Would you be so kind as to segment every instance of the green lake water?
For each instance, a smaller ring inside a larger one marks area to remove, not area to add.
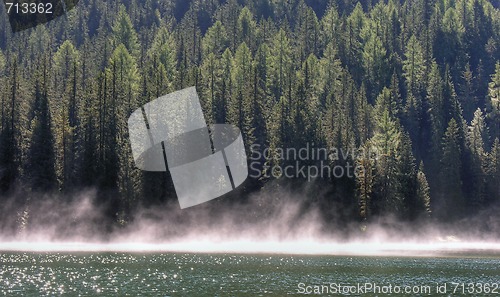
[[[306,290],[313,293],[316,285],[323,285],[323,294],[310,294],[309,296],[422,296],[500,296],[500,288],[493,290],[500,282],[500,257],[450,257],[428,258],[394,257],[356,257],[211,254],[138,253],[0,253],[0,295],[9,296],[229,296],[308,296],[300,293]],[[370,283],[380,286],[395,286],[417,288],[428,285],[433,290],[429,293],[384,293],[376,294],[367,292],[338,294],[324,290],[338,284],[353,286]],[[471,283],[477,284],[475,289],[463,294],[461,285],[453,292],[455,285],[451,283],[464,284],[464,290]],[[447,294],[438,294],[436,286],[446,284]],[[479,286],[488,287],[489,294],[479,292]]]

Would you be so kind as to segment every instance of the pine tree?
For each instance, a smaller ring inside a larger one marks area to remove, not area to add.
[[[225,28],[219,20],[214,23],[214,25],[209,28],[204,37],[202,42],[203,54],[205,58],[209,56],[210,53],[212,53],[218,58],[220,58],[228,46],[229,42],[228,39],[228,35]]]
[[[435,156],[436,158],[435,152],[439,151],[439,148],[441,143],[441,139],[445,129],[444,106],[443,82],[441,77],[437,63],[433,62],[429,79],[427,90],[427,96],[426,100],[428,105],[428,109],[427,111],[430,122],[431,129],[430,132],[431,136],[430,143]]]
[[[367,141],[371,135],[372,131],[372,107],[367,101],[366,92],[364,84],[363,84],[358,91],[356,101],[356,120],[357,126],[356,133],[357,140],[356,145],[359,146]]]
[[[374,149],[377,155],[376,170],[375,187],[377,195],[377,201],[379,208],[379,212],[386,213],[402,213],[403,209],[404,198],[398,190],[401,189],[400,181],[398,178],[399,171],[398,164],[398,158],[400,157],[402,145],[402,134],[397,123],[390,115],[387,109],[377,119],[376,132],[371,141]]]
[[[335,48],[335,44],[332,42],[327,45],[322,57],[319,62],[320,64],[320,74],[319,89],[322,91],[320,97],[320,101],[322,105],[324,105],[333,100],[332,97],[340,89],[341,85],[340,76],[343,70],[341,64],[341,62],[338,57],[338,54]]]
[[[317,119],[319,115],[319,109],[320,104],[319,97],[320,89],[318,89],[319,75],[320,75],[319,66],[320,68],[319,61],[314,54],[311,54],[304,63],[301,70],[297,72],[297,94],[292,102],[292,116],[294,119],[294,139],[298,146],[303,145],[303,143],[314,142],[318,136],[318,123]]]
[[[186,73],[181,88],[191,87],[198,84],[198,71],[202,56],[202,43],[201,20],[200,16],[202,7],[202,3],[198,1],[193,1],[191,4],[189,9],[184,16],[178,26],[176,31],[180,36],[182,43],[183,66]]]
[[[417,175],[417,186],[416,199],[417,203],[416,210],[419,215],[429,216],[432,213],[431,208],[431,198],[429,185],[425,174],[424,169],[423,162],[421,162],[419,168]]]
[[[478,105],[478,100],[475,94],[474,76],[469,63],[467,63],[463,72],[462,73],[462,83],[460,87],[460,95],[459,97],[461,106],[463,107],[463,112],[464,116],[467,121],[471,121],[474,113],[474,107]]]
[[[355,117],[356,91],[355,84],[348,71],[340,67],[340,72],[338,77],[338,81],[332,81],[332,85],[338,85],[338,89],[333,89],[333,93],[328,94],[327,101],[321,118],[322,128],[322,135],[325,139],[323,142],[329,147],[347,150],[352,148],[355,143],[355,137],[354,132],[356,123],[354,123]]]
[[[144,77],[146,88],[142,95],[141,105],[167,94],[175,90],[177,78],[177,62],[176,41],[174,35],[165,27],[161,27],[156,34],[147,53],[147,58],[145,68],[146,73]],[[165,199],[167,195],[172,193],[172,186],[169,182],[171,178],[169,172],[160,173],[152,172],[142,172],[142,186],[137,184],[137,192],[141,192],[143,201],[141,202],[148,206],[151,203],[156,203]]]
[[[229,105],[229,122],[239,127],[243,134],[247,146],[253,144],[254,139],[253,134],[252,119],[251,108],[253,84],[253,75],[253,62],[251,52],[247,45],[243,42],[238,48],[233,59],[231,70],[233,93],[232,101]]]
[[[390,117],[394,119],[398,119],[398,115],[400,114],[401,109],[401,105],[399,93],[396,91],[392,91],[388,88],[384,88],[380,94],[377,98],[374,109],[374,115],[375,119],[380,119],[383,115],[383,113],[387,111]]]
[[[396,189],[397,195],[403,200],[403,204],[401,208],[398,212],[401,218],[407,218],[411,219],[417,217],[416,202],[416,195],[418,188],[417,178],[418,170],[416,167],[414,155],[413,153],[412,142],[407,132],[403,130],[401,137],[401,144],[398,148],[398,154],[396,160],[397,171],[396,182],[397,187]]]
[[[474,117],[469,128],[468,135],[468,141],[469,147],[472,153],[483,158],[486,151],[485,149],[489,142],[489,135],[487,125],[486,127],[485,117],[482,111],[478,108],[474,114]]]
[[[463,114],[462,108],[459,102],[458,97],[456,93],[454,84],[451,75],[451,69],[447,66],[444,76],[443,87],[444,105],[443,103],[444,113],[444,119],[446,123],[453,118],[460,126],[460,132],[462,137],[464,137],[463,125],[465,124],[462,114]]]
[[[51,106],[53,133],[55,137],[55,145],[56,157],[55,162],[57,175],[59,183],[59,188],[64,190],[74,188],[77,168],[77,159],[78,149],[77,145],[79,140],[75,130],[79,124],[78,119],[79,104],[78,100],[80,91],[77,86],[80,75],[79,71],[80,69],[79,53],[70,41],[65,41],[54,55],[54,88],[57,95],[53,96],[50,100]]]
[[[294,76],[292,50],[289,38],[284,30],[281,28],[272,41],[270,47],[270,56],[267,73],[268,73],[268,88],[271,95],[271,101],[275,104],[273,113],[277,112],[281,115],[270,118],[274,122],[269,124],[276,129],[274,133],[276,143],[286,144],[289,142],[288,135],[290,123],[290,117],[293,85],[292,81]]]
[[[221,19],[222,23],[226,28],[228,35],[229,43],[231,52],[235,52],[239,44],[240,44],[238,36],[238,20],[241,9],[236,0],[229,0],[222,8],[221,15]]]
[[[409,133],[410,137],[415,145],[415,149],[418,154],[422,151],[422,113],[423,109],[422,105],[422,101],[416,97],[410,92],[407,96],[406,100],[406,104],[404,108],[404,117],[403,124]]]
[[[365,220],[371,216],[372,208],[371,204],[371,200],[373,192],[374,182],[374,159],[371,153],[372,149],[370,141],[367,141],[360,149],[362,155],[357,157],[356,164],[362,168],[356,176],[357,194],[359,209],[359,214],[361,219]]]
[[[471,163],[469,167],[469,173],[471,176],[469,180],[471,190],[469,203],[473,210],[476,210],[484,204],[486,193],[486,188],[485,169],[487,160],[485,147],[489,142],[488,132],[483,113],[479,108],[474,114],[474,117],[468,129],[467,141],[469,150],[471,154]]]
[[[363,61],[363,44],[361,34],[361,29],[365,26],[366,18],[364,14],[363,9],[360,3],[358,3],[345,22],[345,26],[341,52],[342,59],[350,70],[354,77],[362,79],[363,69],[362,65]]]
[[[400,90],[400,80],[395,70],[391,78],[390,89],[392,105],[390,112],[394,115],[395,118],[399,120],[403,118],[403,101]]]
[[[106,160],[105,160],[108,182],[115,182],[122,199],[119,204],[118,218],[122,221],[126,217],[134,200],[138,198],[140,188],[139,184],[140,180],[140,171],[136,169],[133,159],[128,137],[127,122],[129,115],[141,105],[137,102],[140,78],[135,58],[131,55],[123,44],[120,44],[113,53],[110,59],[106,74],[110,81],[110,95],[111,99],[107,116],[108,117],[109,129],[106,140]]]
[[[490,108],[490,112],[488,116],[492,133],[492,135],[500,135],[500,61],[496,63],[496,68],[495,73],[491,76],[491,81],[489,84],[489,90],[488,95],[490,100],[489,103]]]
[[[385,33],[386,37],[385,43],[388,50],[392,53],[401,53],[403,48],[401,44],[402,26],[401,6],[400,2],[393,0],[389,0],[387,6],[385,9],[387,16],[387,20],[384,20],[384,23],[387,23],[387,28]],[[400,54],[391,54],[391,63],[390,68],[394,68],[399,62]]]
[[[32,130],[28,159],[30,184],[33,192],[47,193],[55,189],[56,185],[55,158],[53,145],[54,141],[51,126],[51,120],[46,85],[42,85],[44,82],[37,81],[35,85],[35,96],[34,105],[32,111],[34,115],[30,125]]]
[[[128,14],[127,14],[125,6],[121,5],[116,19],[112,28],[113,32],[113,40],[115,47],[122,43],[128,51],[133,55],[138,55],[139,51],[139,46],[137,34],[135,30]]]
[[[325,14],[321,20],[322,43],[326,46],[333,42],[336,48],[338,48],[340,42],[339,42],[341,30],[341,19],[337,10],[336,7],[332,5]]]
[[[140,78],[135,58],[132,56],[124,45],[120,44],[113,53],[110,59],[108,68],[106,70],[110,75],[112,83],[111,89],[113,102],[112,108],[115,113],[113,117],[117,116],[120,111],[125,115],[134,110],[137,104],[135,101],[138,97],[136,95],[138,91]]]
[[[382,87],[385,83],[388,70],[387,67],[387,51],[382,42],[375,29],[367,25],[364,32],[366,42],[363,49],[362,59],[365,73],[367,80],[366,80],[369,85],[369,89],[372,90],[371,95],[373,97],[380,92]],[[372,26],[376,26],[373,23]]]
[[[454,118],[449,123],[446,131],[443,137],[442,144],[440,175],[440,188],[439,201],[436,201],[436,204],[434,208],[439,217],[446,219],[455,219],[463,214],[465,205],[465,201],[462,191],[462,181],[461,177],[462,165],[462,160],[461,155],[462,151],[459,128]]]
[[[425,84],[425,66],[426,62],[424,58],[423,50],[417,38],[413,34],[407,43],[404,57],[405,55],[405,60],[403,62],[403,70],[406,81],[407,90],[415,96],[421,96],[423,92]]]
[[[494,142],[491,150],[488,155],[488,160],[486,168],[487,178],[487,203],[498,203],[500,200],[500,141],[498,137],[497,137]]]
[[[221,60],[221,95],[220,99],[217,104],[216,110],[214,113],[215,118],[218,123],[225,123],[229,122],[229,110],[228,112],[230,102],[232,102],[233,94],[233,83],[231,71],[232,71],[232,67],[233,55],[229,47],[224,53]]]
[[[292,65],[292,51],[289,38],[284,30],[282,28],[273,39],[270,48],[270,54],[271,52],[268,68],[268,85],[270,88],[271,93],[276,101],[281,100],[281,97],[287,95],[287,91],[292,87],[290,84]]]
[[[320,25],[316,14],[313,9],[304,5],[305,7],[299,11],[298,20],[299,24],[296,30],[298,35],[299,48],[298,50],[300,54],[301,62],[308,58],[312,54],[317,55],[319,54],[320,32]]]
[[[237,25],[238,27],[238,40],[243,43],[247,44],[251,52],[254,53],[257,49],[257,25],[254,19],[254,17],[250,10],[245,6],[241,11],[239,16]]]
[[[174,37],[168,30],[169,29],[163,27],[158,31],[148,52],[147,73],[146,82],[148,94],[146,99],[157,98],[173,91],[177,74],[176,67],[176,45]]]
[[[253,81],[254,85],[253,92],[252,110],[253,118],[253,122],[251,126],[255,128],[254,130],[255,142],[263,147],[268,143],[268,131],[267,123],[271,114],[270,111],[272,105],[269,101],[269,95],[267,85],[268,68],[267,67],[269,59],[269,50],[267,44],[262,44],[257,51],[255,56],[253,68],[254,72],[254,77]]]
[[[6,193],[15,189],[13,187],[19,177],[19,170],[18,166],[19,160],[19,153],[21,150],[19,142],[19,130],[21,129],[19,121],[20,100],[22,97],[20,94],[20,82],[21,78],[18,69],[18,58],[14,57],[10,63],[9,70],[9,84],[7,87],[7,95],[2,97],[2,128],[0,136],[0,165],[2,168],[2,173],[0,176],[0,192]]]
[[[201,76],[201,99],[202,107],[205,112],[205,117],[208,122],[214,122],[214,116],[216,115],[218,107],[218,100],[221,100],[220,87],[220,75],[221,71],[220,66],[220,62],[213,53],[210,53],[201,66],[200,72]]]

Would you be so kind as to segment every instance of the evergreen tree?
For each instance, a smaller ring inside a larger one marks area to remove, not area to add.
[[[363,58],[363,41],[361,35],[361,31],[365,24],[366,20],[361,4],[359,2],[345,22],[345,26],[341,52],[342,54],[343,61],[350,70],[354,77],[362,79],[363,71],[362,64],[364,60]],[[375,44],[375,40],[371,41]]]
[[[18,62],[17,57],[14,57],[11,62],[9,67],[10,73],[9,78],[10,82],[7,93],[2,99],[2,128],[0,138],[0,165],[2,168],[2,173],[0,176],[0,191],[4,193],[14,190],[13,187],[19,177],[19,170],[18,166],[20,149],[19,140],[19,131],[21,127],[19,127],[19,112],[20,106],[19,102],[21,98],[20,91],[20,78],[18,70]]]
[[[332,5],[325,14],[321,20],[322,41],[325,46],[331,43],[335,44],[335,48],[339,48],[339,42],[341,31],[341,19],[337,10],[335,6]]]
[[[254,130],[256,141],[262,148],[268,141],[268,129],[267,125],[270,115],[273,115],[270,112],[272,105],[269,101],[269,95],[267,81],[268,73],[269,49],[266,44],[262,44],[257,51],[254,61],[254,79],[253,102],[253,114],[254,123],[251,125],[256,129]]]
[[[371,216],[372,209],[371,204],[371,200],[373,191],[374,183],[374,159],[371,153],[372,149],[370,140],[368,141],[359,149],[362,153],[361,157],[357,158],[356,162],[358,166],[361,166],[362,170],[356,175],[357,192],[359,208],[359,212],[360,218],[364,220]]]
[[[398,154],[396,163],[397,169],[397,186],[396,191],[403,201],[403,206],[398,212],[400,218],[407,218],[412,219],[417,217],[418,213],[418,202],[417,193],[418,187],[417,178],[418,170],[416,167],[411,140],[407,132],[403,131],[401,137],[401,144],[398,148]]]
[[[208,122],[213,122],[216,115],[217,115],[219,106],[218,100],[221,100],[220,87],[221,89],[220,75],[221,71],[220,66],[220,62],[213,53],[210,53],[201,66],[200,72],[202,81],[201,86],[202,98],[202,106],[205,112],[205,117]]]
[[[373,97],[380,92],[382,87],[385,83],[388,70],[387,67],[387,51],[380,38],[376,33],[377,31],[371,26],[377,26],[371,22],[370,25],[366,26],[363,32],[366,40],[363,50],[362,59],[365,73],[369,87],[372,91],[371,93]]]
[[[374,109],[374,119],[380,119],[386,111],[388,112],[390,117],[394,119],[398,119],[398,116],[401,110],[399,95],[398,91],[391,92],[392,89],[384,88],[380,94],[377,98]]]
[[[487,144],[488,146],[489,140],[489,135],[487,125],[486,127],[485,117],[481,109],[477,109],[475,113],[474,112],[474,117],[469,128],[468,135],[468,141],[469,147],[472,153],[478,156],[482,159],[486,151],[485,148]]]
[[[430,130],[431,137],[430,142],[432,150],[434,153],[434,157],[437,157],[435,153],[438,151],[441,143],[441,139],[445,129],[444,106],[443,82],[441,77],[437,63],[433,62],[427,88],[427,95],[426,102],[428,106],[428,110],[427,111],[430,122],[431,129]]]
[[[55,145],[56,157],[55,162],[57,175],[60,189],[71,189],[75,187],[77,166],[78,143],[79,141],[78,136],[75,132],[79,125],[78,116],[79,104],[78,100],[80,90],[78,89],[79,71],[80,70],[79,53],[70,41],[65,41],[54,55],[54,89],[58,95],[54,96],[50,99],[51,106],[53,134],[55,135]]]
[[[246,7],[241,10],[238,20],[238,37],[240,42],[244,42],[249,48],[254,53],[257,49],[257,25],[253,15],[249,9]]]
[[[250,146],[254,140],[253,132],[254,128],[251,126],[253,115],[251,112],[252,92],[253,86],[252,82],[253,78],[253,62],[251,53],[247,45],[243,42],[238,48],[233,59],[231,71],[232,79],[233,94],[232,101],[229,105],[229,122],[235,124],[242,132],[247,146]]]
[[[431,203],[430,190],[429,186],[424,170],[423,162],[421,162],[419,168],[417,175],[417,188],[416,199],[417,203],[416,208],[417,214],[429,216],[432,213],[431,208]]]
[[[270,88],[271,93],[276,101],[280,101],[282,96],[286,96],[288,91],[292,87],[290,83],[292,72],[292,51],[289,38],[284,30],[282,28],[273,39],[270,48],[270,52],[271,54],[268,67],[268,85]]]
[[[319,138],[318,123],[317,119],[320,115],[319,110],[320,103],[319,98],[320,90],[318,89],[319,75],[319,61],[314,54],[311,54],[305,62],[304,62],[301,70],[297,72],[297,94],[293,101],[292,112],[294,120],[295,143],[300,147],[304,143],[309,143],[313,142]]]
[[[237,47],[240,43],[239,44],[238,31],[238,21],[241,9],[236,0],[230,0],[222,7],[221,16],[221,20],[222,24],[226,27],[226,29],[228,36],[230,47],[231,52],[235,52]]]
[[[490,112],[488,116],[490,122],[490,126],[492,130],[492,135],[500,135],[500,60],[496,65],[496,69],[494,74],[492,75],[491,80],[489,84],[489,91],[488,93],[490,101],[489,100]]]
[[[29,175],[31,188],[34,193],[38,192],[43,193],[50,192],[56,188],[56,175],[54,166],[55,162],[54,148],[53,147],[54,139],[51,128],[51,120],[47,95],[47,85],[41,85],[44,83],[37,80],[35,87],[35,96],[34,105],[32,110],[34,117],[31,121],[32,136],[30,140],[30,145],[28,158],[29,166]]]
[[[470,186],[471,190],[469,203],[473,210],[477,210],[484,202],[486,194],[485,190],[486,182],[485,178],[486,156],[486,152],[485,148],[489,141],[488,132],[485,121],[485,118],[482,111],[479,109],[474,113],[474,117],[468,130],[467,141],[469,149],[471,153],[471,163],[469,167],[470,176]]]
[[[454,84],[451,75],[450,69],[447,65],[444,76],[443,87],[443,96],[444,102],[443,106],[444,110],[444,119],[446,123],[453,118],[460,126],[460,132],[462,137],[464,137],[463,125],[465,124],[462,114],[463,114],[462,108],[459,102],[458,97],[456,93]]]
[[[317,17],[315,13],[312,8],[306,6],[300,10],[298,16],[299,22],[297,30],[299,51],[302,62],[312,54],[319,55],[320,37],[320,25]]]
[[[488,160],[486,169],[487,177],[487,193],[488,193],[486,202],[492,204],[500,202],[499,190],[500,191],[499,184],[500,186],[500,142],[498,137],[496,137],[491,150],[488,155]]]
[[[214,113],[214,115],[218,123],[227,123],[229,120],[229,110],[228,112],[230,102],[232,102],[233,94],[233,82],[231,73],[232,69],[233,56],[231,51],[228,47],[224,53],[221,60],[221,96],[218,102],[216,110]]]
[[[422,152],[423,147],[422,144],[422,126],[421,124],[423,119],[422,112],[423,110],[422,101],[416,97],[410,92],[407,96],[406,100],[406,104],[404,108],[404,117],[403,124],[409,133],[410,137],[415,145],[414,149],[419,153]]]
[[[415,96],[420,96],[423,92],[425,84],[425,62],[423,50],[417,38],[413,34],[408,42],[405,52],[405,59],[403,62],[403,66],[404,76],[406,80],[407,91]]]
[[[127,14],[125,6],[121,5],[117,16],[112,29],[113,31],[113,41],[116,47],[117,46],[122,43],[128,51],[133,55],[137,55],[139,50],[139,46],[137,34],[135,30],[128,14]]]
[[[357,123],[356,133],[357,140],[356,145],[359,146],[367,141],[371,135],[372,131],[372,106],[368,103],[364,83],[359,90],[357,94],[356,103],[356,119],[355,123]]]
[[[116,220],[124,222],[132,204],[138,197],[139,192],[140,171],[135,167],[129,142],[126,123],[130,114],[140,106],[137,102],[140,78],[135,59],[128,51],[124,45],[120,44],[113,53],[110,59],[106,74],[110,81],[110,101],[106,117],[109,118],[109,131],[106,135],[106,150],[104,163],[106,167],[106,177],[107,183],[116,183],[117,188],[122,198],[120,202],[114,201],[114,203],[118,203]]]
[[[465,205],[465,201],[462,191],[462,181],[461,177],[462,163],[461,153],[462,153],[460,134],[458,125],[454,118],[449,123],[446,131],[443,137],[442,144],[440,175],[440,189],[439,200],[433,208],[435,209],[438,216],[445,219],[455,219],[463,214]]]
[[[219,20],[214,23],[213,27],[210,27],[203,38],[202,44],[204,57],[208,57],[209,53],[213,53],[216,57],[220,58],[224,52],[228,45],[228,35],[225,28]]]
[[[148,52],[147,74],[147,88],[148,92],[147,97],[148,99],[157,98],[173,91],[177,74],[176,67],[176,44],[173,35],[169,32],[167,28],[161,28],[156,35]]]
[[[335,49],[335,45],[333,42],[328,44],[323,54],[323,56],[320,60],[320,71],[319,69],[320,76],[319,87],[317,87],[321,90],[320,101],[322,105],[324,105],[333,100],[333,96],[337,93],[341,86],[340,76],[343,70],[341,66],[341,61],[339,60],[337,51]]]
[[[463,107],[463,113],[464,117],[467,121],[471,121],[474,113],[474,107],[478,105],[478,100],[476,96],[475,97],[475,92],[474,77],[469,63],[466,63],[465,69],[462,73],[462,83],[460,89],[460,95],[459,97],[461,106]]]
[[[402,145],[402,134],[397,123],[390,115],[388,110],[384,110],[377,120],[376,131],[372,139],[373,146],[377,156],[376,170],[375,187],[377,195],[377,208],[379,213],[402,213],[403,209],[404,197],[401,196],[398,190],[401,189],[398,178],[399,171],[398,164],[398,160],[402,151],[398,151]]]

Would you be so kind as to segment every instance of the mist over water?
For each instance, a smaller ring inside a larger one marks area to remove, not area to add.
[[[181,210],[175,200],[161,206],[139,207],[126,222],[110,224],[105,214],[105,205],[96,205],[96,192],[92,190],[83,191],[68,200],[58,197],[32,199],[23,207],[17,207],[14,199],[7,200],[0,209],[3,215],[0,221],[0,250],[7,251],[124,251],[137,252],[146,251],[208,253],[252,253],[348,255],[450,256],[467,254],[472,255],[500,255],[500,222],[498,216],[499,208],[492,208],[466,220],[447,224],[428,219],[404,223],[394,217],[381,217],[368,222],[354,222],[346,223],[339,220],[327,220],[320,210],[321,206],[311,203],[305,203],[300,198],[304,193],[282,189],[276,191],[263,191],[253,195],[245,202],[241,203],[220,199],[192,208]]]

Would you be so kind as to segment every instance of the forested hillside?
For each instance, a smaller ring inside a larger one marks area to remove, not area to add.
[[[287,184],[294,188],[315,186],[302,197],[304,202],[321,206],[326,218],[340,217],[344,220],[367,220],[380,215],[393,214],[405,221],[428,216],[444,220],[454,220],[473,215],[500,202],[500,13],[498,1],[472,0],[353,1],[281,0],[113,0],[82,0],[65,17],[13,35],[5,16],[0,21],[0,203],[13,199],[20,209],[28,209],[33,200],[56,196],[69,200],[82,189],[95,188],[98,193],[96,202],[107,206],[107,216],[117,222],[126,223],[138,206],[159,204],[176,198],[168,173],[147,173],[134,168],[126,123],[131,112],[148,102],[165,94],[196,85],[208,123],[233,123],[242,130],[248,152],[255,143],[264,148],[303,148],[307,143],[319,147],[379,152],[376,158],[368,154],[352,160],[330,160],[334,166],[350,161],[366,169],[356,177],[305,179],[251,178],[235,196],[217,203],[244,201],[250,194]],[[287,161],[274,156],[260,161],[262,166],[286,165]],[[29,212],[10,213],[28,220]],[[0,15],[6,15],[2,5]]]

